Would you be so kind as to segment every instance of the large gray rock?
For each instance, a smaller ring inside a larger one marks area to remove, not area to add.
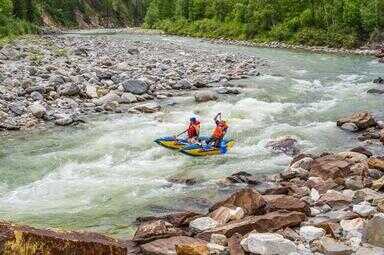
[[[19,116],[25,113],[26,109],[25,104],[22,102],[16,102],[9,104],[8,107],[11,112],[18,116]]]
[[[218,226],[218,222],[209,217],[200,217],[202,218],[198,218],[190,222],[190,228],[195,231],[198,232],[199,232],[214,228],[217,226]]]
[[[145,81],[137,80],[127,80],[125,81],[124,81],[120,84],[123,86],[124,92],[128,92],[137,95],[141,95],[145,93],[149,90],[149,85]]]
[[[321,252],[327,255],[349,255],[353,253],[353,252],[352,248],[342,243],[337,241],[334,239],[327,237],[323,237],[320,241],[320,248]]]
[[[273,255],[277,254],[282,255],[288,255],[297,251],[296,245],[292,241],[285,239],[282,235],[270,233],[251,233],[245,238],[241,241],[241,245],[245,251],[252,253],[263,255]]]
[[[35,117],[40,118],[44,118],[42,117],[46,116],[47,110],[45,107],[38,102],[36,102],[29,106],[30,113],[31,112]]]
[[[368,243],[381,247],[384,247],[384,213],[378,213],[369,221],[367,225]]]
[[[370,202],[364,201],[358,204],[354,205],[353,206],[353,212],[357,213],[363,217],[367,217],[376,213],[376,208],[370,205],[372,204],[368,203]]]
[[[322,238],[326,233],[324,229],[312,226],[302,226],[300,229],[300,236],[309,242]]]

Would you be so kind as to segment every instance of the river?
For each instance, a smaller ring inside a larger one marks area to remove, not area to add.
[[[288,135],[297,139],[301,150],[311,153],[349,149],[359,144],[355,136],[336,128],[335,120],[354,111],[369,110],[379,118],[383,117],[384,99],[379,95],[366,94],[367,90],[376,86],[371,81],[384,73],[384,66],[371,57],[318,54],[284,50],[217,45],[197,39],[155,35],[134,35],[117,34],[107,36],[123,38],[134,41],[148,41],[155,40],[165,44],[179,44],[226,53],[239,52],[266,59],[269,65],[262,70],[260,76],[234,82],[242,91],[241,95],[223,96],[216,102],[196,104],[192,95],[167,99],[160,102],[163,106],[163,111],[154,114],[136,115],[125,114],[94,116],[86,125],[79,127],[53,128],[48,131],[15,134],[4,138],[0,141],[0,218],[41,227],[54,227],[98,231],[120,237],[131,235],[134,230],[133,222],[137,216],[157,214],[180,209],[205,210],[211,201],[225,193],[227,189],[217,186],[217,180],[234,172],[241,170],[258,175],[276,173],[286,168],[291,158],[283,154],[276,154],[265,148],[265,144],[272,139]],[[230,124],[228,136],[236,140],[236,145],[227,155],[202,158],[193,158],[163,148],[152,142],[155,138],[176,133],[184,129],[190,116],[198,115],[202,123],[202,133],[208,134],[213,128],[212,117],[220,111]],[[189,177],[197,179],[198,184],[189,186],[167,182],[168,177]],[[371,149],[380,151],[380,147],[372,145]],[[86,34],[66,36],[91,36]]]

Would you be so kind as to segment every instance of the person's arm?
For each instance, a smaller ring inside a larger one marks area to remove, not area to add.
[[[217,124],[219,120],[218,121],[219,115],[221,118],[221,113],[219,113],[215,116],[214,121],[216,124]]]

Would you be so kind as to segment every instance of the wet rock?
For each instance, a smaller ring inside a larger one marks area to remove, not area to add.
[[[222,246],[226,246],[228,245],[228,241],[226,236],[221,234],[212,234],[210,239],[210,243],[212,243],[217,244]]]
[[[47,112],[46,108],[38,102],[36,102],[29,106],[29,108],[30,112],[37,118],[44,118],[42,117],[46,116]]]
[[[178,184],[193,185],[197,183],[197,182],[196,178],[180,177],[174,176],[167,179],[168,182],[169,180],[169,182]]]
[[[67,126],[73,124],[75,121],[73,117],[69,115],[66,115],[62,116],[54,121],[55,124],[59,126]]]
[[[156,103],[149,103],[145,104],[142,104],[134,107],[133,110],[143,113],[154,113],[160,111],[161,107],[161,106]]]
[[[138,228],[132,240],[139,243],[143,243],[151,241],[156,239],[165,238],[173,236],[183,235],[183,231],[182,230],[175,227],[170,223],[163,220],[159,220],[155,221],[147,222],[141,224]]]
[[[367,112],[356,112],[351,115],[347,117],[342,118],[337,120],[337,126],[341,127],[343,124],[347,123],[351,123],[355,124],[358,128],[359,130],[363,130],[376,125],[376,122],[373,117],[371,113]]]
[[[203,232],[198,234],[197,237],[205,240],[209,240],[212,234],[223,234],[229,238],[236,233],[244,235],[254,230],[260,232],[272,232],[282,228],[289,227],[297,226],[307,218],[304,213],[294,211],[290,212],[284,211],[275,211],[264,215],[254,216],[249,216],[237,221],[233,221],[221,226]]]
[[[350,122],[346,123],[345,123],[340,126],[341,129],[351,132],[355,132],[359,131],[359,129],[357,125],[353,123],[348,123]]]
[[[318,201],[317,200],[317,204],[328,204],[329,206],[334,207],[350,204],[352,201],[352,199],[348,196],[347,196],[340,192],[333,190],[328,190],[325,194],[321,195]]]
[[[140,223],[144,222],[162,220],[166,221],[170,223],[176,227],[185,227],[189,225],[190,221],[198,217],[201,217],[202,215],[198,213],[194,212],[187,211],[185,212],[179,212],[165,215],[161,216],[140,217],[136,219],[136,222]]]
[[[207,245],[205,244],[200,244],[193,243],[189,244],[178,244],[175,246],[176,252],[177,255],[209,255],[209,250]]]
[[[230,206],[241,207],[244,211],[247,216],[248,215],[262,214],[265,212],[265,208],[267,204],[261,195],[257,192],[251,189],[247,188],[248,189],[243,189],[236,192],[226,199],[222,201],[217,203],[208,210],[211,212],[223,206],[226,207],[232,207]]]
[[[369,243],[380,247],[384,247],[384,213],[379,213],[375,215],[374,216],[367,224],[368,242]]]
[[[190,225],[189,225],[192,230],[196,232],[199,232],[207,230],[214,228],[219,225],[219,223],[213,219],[209,217],[200,217],[202,218],[198,218],[190,222]]]
[[[237,172],[226,178],[226,179],[232,183],[244,183],[252,185],[255,185],[261,182],[254,176],[246,172],[242,171],[238,172]]]
[[[344,177],[348,175],[350,167],[351,167],[351,163],[345,160],[341,160],[335,157],[337,156],[334,155],[325,155],[327,156],[320,157],[316,159],[312,162],[310,173],[310,176],[320,177],[324,180],[331,178],[331,179],[335,179],[339,177]]]
[[[376,158],[372,157],[371,158],[370,157],[368,161],[368,165],[370,168],[377,169],[383,171],[384,171],[384,159],[380,158]]]
[[[364,147],[361,146],[357,147],[356,147],[350,150],[353,152],[355,152],[366,155],[368,158],[372,156],[373,155],[372,152],[371,152]]]
[[[372,88],[374,89],[371,89],[367,90],[367,93],[370,94],[384,94],[384,90],[380,89]]]
[[[375,79],[374,78],[373,83],[380,84],[384,84],[384,79],[380,77],[379,77]]]
[[[219,88],[221,89],[218,89],[215,91],[219,94],[236,95],[240,94],[240,90],[233,88]]]
[[[241,235],[236,233],[237,234],[232,235],[231,238],[228,239],[228,244],[229,254],[232,255],[243,255],[245,254],[241,246],[241,240],[242,236]]]
[[[218,99],[215,93],[211,91],[200,91],[202,92],[197,92],[194,97],[195,97],[195,101],[199,103],[211,101],[216,101]]]
[[[41,229],[37,229],[26,226],[20,226],[2,222],[0,224],[0,231],[1,239],[0,246],[2,249],[2,254],[76,254],[80,255],[93,254],[114,254],[119,255],[134,254],[138,252],[133,243],[129,241],[122,241],[105,236],[100,234],[94,233],[67,231],[57,231]]]
[[[350,163],[357,163],[366,162],[367,158],[367,156],[363,154],[355,152],[349,151],[343,151],[345,152],[340,152],[336,154],[336,158],[342,160],[344,160]]]
[[[362,216],[363,217],[367,217],[376,213],[376,208],[370,205],[372,204],[368,203],[370,202],[364,201],[358,204],[354,205],[353,206],[353,212],[354,212]]]
[[[289,155],[295,155],[299,153],[299,149],[296,147],[297,141],[296,139],[288,137],[283,137],[276,140],[268,142],[265,147],[271,149],[273,152],[278,153],[283,153]]]
[[[292,196],[284,195],[264,195],[263,197],[267,203],[268,209],[270,211],[280,210],[297,211],[302,212],[309,216],[310,214],[310,208],[308,204],[304,201],[299,199]]]
[[[144,81],[140,80],[127,80],[121,83],[121,84],[123,87],[125,92],[131,93],[137,95],[142,95],[146,93],[149,89],[149,85]]]
[[[288,255],[297,251],[296,245],[291,241],[286,239],[282,236],[278,234],[268,233],[251,233],[245,238],[241,241],[241,245],[245,251],[255,254],[266,255],[272,255],[277,254],[284,255]]]
[[[334,239],[328,237],[324,237],[320,240],[319,245],[320,243],[320,251],[326,255],[349,255],[353,253],[353,252],[352,248],[342,243],[337,241]]]
[[[176,237],[171,237],[169,238],[156,240],[149,243],[144,244],[140,246],[143,253],[147,255],[172,255],[176,254],[176,246],[181,245],[187,245],[191,244],[202,245],[206,245],[207,243],[205,241],[186,236],[174,236]]]
[[[316,227],[310,226],[302,226],[300,229],[300,236],[305,240],[308,242],[322,238],[326,233],[326,232],[324,229]]]

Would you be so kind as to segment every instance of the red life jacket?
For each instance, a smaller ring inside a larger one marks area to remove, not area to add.
[[[222,139],[224,136],[224,132],[228,129],[228,125],[224,122],[219,122],[213,132],[212,136],[216,139]]]
[[[200,123],[201,122],[197,121],[194,123],[190,123],[190,124],[187,130],[188,136],[188,138],[192,138],[198,136],[199,131],[200,127]]]

